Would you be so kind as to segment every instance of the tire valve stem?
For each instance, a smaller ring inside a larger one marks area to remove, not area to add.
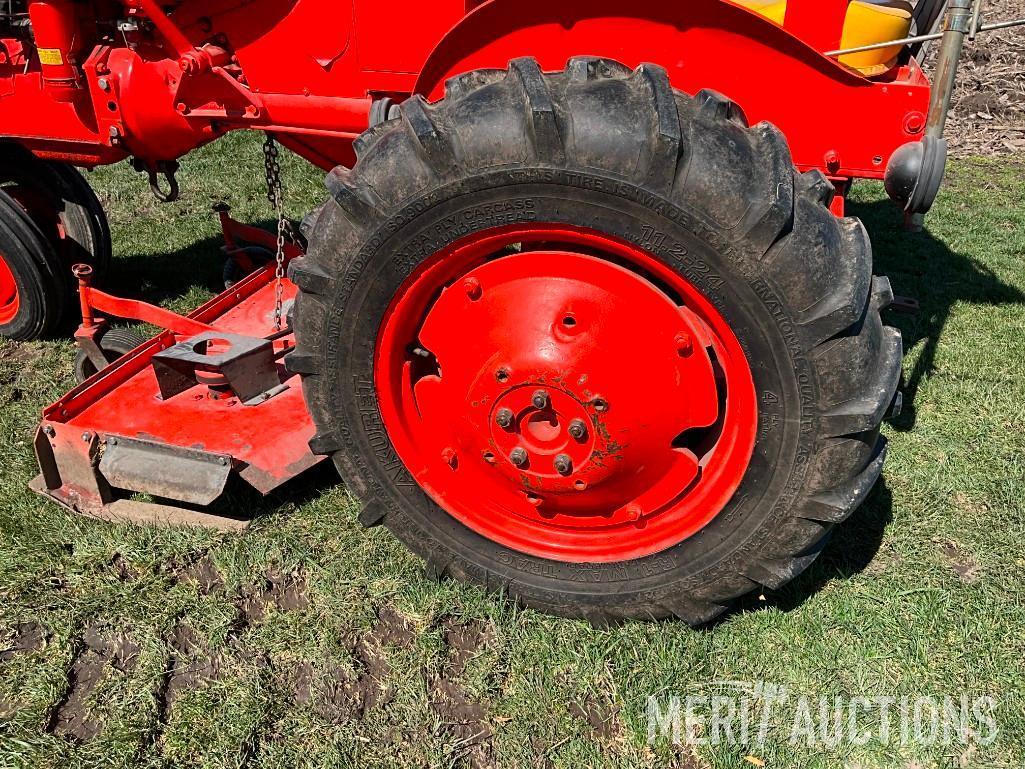
[[[688,357],[693,351],[693,341],[688,333],[682,333],[677,334],[674,340],[678,352],[681,357]]]
[[[446,448],[441,452],[442,460],[452,468],[455,469],[457,465],[457,455],[455,450],[451,448]]]
[[[635,504],[630,504],[625,508],[624,513],[628,519],[638,525],[642,525],[642,511],[639,505]]]
[[[518,467],[523,467],[527,462],[528,457],[526,450],[521,447],[515,447],[510,453],[509,457],[513,464]]]
[[[470,277],[464,280],[463,287],[468,297],[473,301],[478,300],[482,294],[482,290],[480,282],[476,278]]]

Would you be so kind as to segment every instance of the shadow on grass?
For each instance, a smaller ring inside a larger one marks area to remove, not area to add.
[[[903,413],[892,422],[893,428],[903,431],[913,429],[916,420],[915,399],[922,380],[933,372],[937,348],[955,303],[978,305],[1025,304],[1025,297],[1020,290],[999,280],[990,269],[970,255],[954,252],[929,232],[928,228],[919,234],[903,231],[894,206],[888,200],[849,205],[848,213],[863,220],[872,239],[875,273],[889,277],[895,293],[917,299],[921,308],[915,316],[886,312],[886,322],[901,329],[906,354],[921,345],[921,351],[912,369],[905,372]]]
[[[871,237],[874,254],[874,273],[889,276],[895,293],[919,300],[920,310],[912,315],[888,311],[884,321],[901,329],[906,354],[921,346],[915,365],[905,373],[903,412],[889,424],[898,431],[910,431],[916,423],[915,397],[921,384],[934,370],[936,353],[954,304],[989,305],[1025,304],[1025,294],[1000,280],[991,270],[970,255],[955,252],[928,231],[910,233],[903,230],[898,213],[888,199],[868,203],[850,204],[848,214],[862,219]],[[818,558],[805,572],[777,591],[766,591],[764,600],[753,594],[740,600],[733,609],[707,626],[710,630],[737,613],[768,607],[789,611],[798,607],[832,580],[849,578],[865,570],[874,559],[882,542],[886,527],[893,520],[892,497],[883,475],[863,505],[844,522],[833,529]]]
[[[800,607],[807,599],[818,593],[832,580],[845,580],[865,570],[875,558],[882,543],[885,529],[893,519],[892,494],[886,484],[885,475],[876,485],[863,505],[854,511],[846,521],[831,530],[819,556],[807,570],[778,590],[764,592],[764,601],[754,594],[743,597],[732,610],[708,627],[713,627],[719,622],[739,613],[769,608],[787,612]]]
[[[284,506],[297,508],[317,499],[342,481],[332,461],[325,460],[287,482],[267,495],[263,495],[235,474],[231,475],[225,492],[211,505],[202,509],[206,512],[231,518],[245,518],[256,524],[261,519],[281,511]]]
[[[220,234],[198,240],[181,249],[165,253],[145,253],[128,255],[117,259],[103,282],[103,289],[116,295],[158,304],[184,297],[192,290],[197,288],[217,293],[222,292],[225,262],[227,258],[222,249],[224,242]],[[270,220],[261,220],[252,224],[273,233],[275,223]]]

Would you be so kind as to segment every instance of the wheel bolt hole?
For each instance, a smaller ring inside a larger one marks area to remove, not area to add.
[[[584,491],[587,487],[587,483],[581,479],[576,479],[573,484],[574,488],[578,491]]]
[[[506,383],[509,379],[510,375],[508,370],[504,368],[500,368],[496,373],[496,380],[501,383]]]
[[[568,315],[563,318],[562,323],[565,326],[571,328],[575,326],[577,322],[575,318],[571,315]]]
[[[608,408],[608,402],[603,398],[598,397],[592,400],[592,406],[596,412],[605,412]]]

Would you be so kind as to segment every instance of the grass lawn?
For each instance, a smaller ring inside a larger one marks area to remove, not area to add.
[[[751,599],[743,610],[702,632],[671,622],[600,629],[519,609],[467,585],[429,582],[417,561],[384,530],[362,531],[344,487],[327,471],[260,504],[258,521],[243,535],[111,525],[72,516],[26,491],[36,468],[30,443],[40,409],[71,386],[72,343],[63,340],[0,348],[0,767],[155,766],[533,766],[830,767],[1021,767],[1025,761],[1025,546],[1025,160],[954,162],[948,185],[923,234],[906,235],[878,184],[858,186],[851,212],[866,219],[876,247],[877,272],[890,275],[895,291],[922,301],[918,316],[889,314],[904,333],[910,406],[887,432],[892,446],[884,478],[861,510],[839,529],[817,563],[787,589]],[[209,204],[224,197],[243,221],[268,219],[256,137],[232,137],[189,157],[181,174],[184,200],[169,206],[154,202],[143,179],[122,165],[90,176],[108,206],[117,251],[111,289],[185,311],[213,293],[221,273],[216,221]],[[795,697],[961,695],[994,697],[998,736],[988,744],[922,744],[881,736],[881,713],[862,714],[866,740],[791,742]],[[686,696],[724,681],[767,682],[787,688],[791,704],[771,716],[764,740],[677,747],[661,736],[648,744],[647,697]],[[285,167],[289,212],[299,216],[323,195],[320,174],[291,159]]]

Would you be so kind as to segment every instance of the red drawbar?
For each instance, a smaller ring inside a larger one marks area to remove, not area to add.
[[[458,243],[424,263],[398,292],[385,317],[377,344],[375,378],[383,420],[398,454],[418,482],[443,509],[477,533],[520,552],[566,562],[616,562],[661,552],[699,531],[726,506],[746,472],[755,444],[757,404],[750,368],[739,343],[724,318],[692,284],[644,250],[594,231],[555,224],[494,229]]]
[[[18,287],[13,274],[4,257],[0,254],[0,325],[5,325],[13,321],[19,310],[20,303]]]

